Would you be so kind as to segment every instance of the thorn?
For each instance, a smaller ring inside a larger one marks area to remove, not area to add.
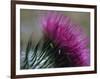
[[[50,45],[53,49],[54,47],[52,43],[51,42]]]
[[[61,50],[59,49],[58,53],[61,54]]]

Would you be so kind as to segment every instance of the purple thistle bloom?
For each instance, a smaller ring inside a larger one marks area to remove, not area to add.
[[[42,25],[43,31],[46,37],[47,37],[54,42],[55,45],[59,47],[58,48],[62,50],[64,54],[70,58],[74,65],[75,66],[89,66],[90,64],[90,52],[88,47],[89,43],[89,39],[86,35],[83,29],[80,25],[73,23],[69,17],[56,12],[49,12],[44,16],[42,18]]]

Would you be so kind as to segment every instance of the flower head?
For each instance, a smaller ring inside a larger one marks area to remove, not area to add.
[[[64,15],[57,12],[48,12],[47,14],[42,17],[42,23],[43,31],[46,36],[47,37],[54,42],[55,45],[59,47],[58,48],[62,50],[65,55],[66,53],[66,56],[69,56],[71,60],[74,64],[74,66],[85,66],[90,65],[90,60],[89,60],[90,58],[88,46],[89,44],[89,39],[85,33],[83,29],[80,25],[74,23],[70,18],[70,17]]]

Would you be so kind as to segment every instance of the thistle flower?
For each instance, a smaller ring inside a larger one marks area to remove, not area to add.
[[[86,66],[90,65],[90,54],[88,46],[89,44],[89,39],[85,33],[83,29],[80,25],[74,23],[70,18],[71,17],[65,16],[64,15],[57,12],[48,12],[47,14],[42,17],[42,25],[43,31],[46,37],[53,41],[54,44],[60,49],[61,49],[61,53],[65,54],[67,58],[68,56],[73,64],[73,66]]]

